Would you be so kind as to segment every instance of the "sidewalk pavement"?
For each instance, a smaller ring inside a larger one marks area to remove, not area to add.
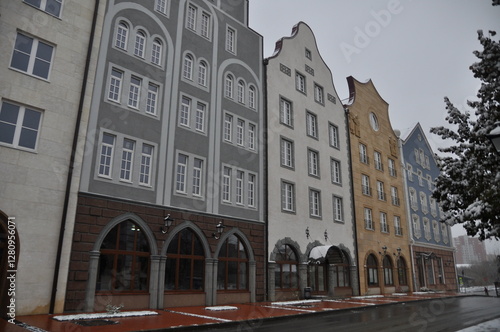
[[[447,293],[415,292],[368,296],[356,296],[339,299],[318,298],[307,300],[276,302],[261,302],[209,307],[204,306],[182,307],[169,307],[162,310],[148,310],[134,311],[134,314],[149,312],[148,316],[117,317],[117,315],[110,315],[104,318],[93,318],[87,315],[84,319],[77,319],[68,316],[73,314],[16,316],[17,325],[12,324],[0,318],[0,331],[9,332],[23,332],[27,331],[42,332],[48,331],[53,332],[102,332],[116,332],[150,330],[173,329],[173,331],[191,331],[196,326],[208,327],[212,324],[232,324],[236,326],[246,324],[247,327],[258,326],[260,321],[264,319],[346,309],[365,307],[439,298],[461,296],[457,293]],[[61,317],[65,318],[73,318],[68,321],[60,321]],[[122,314],[129,313],[125,310]]]

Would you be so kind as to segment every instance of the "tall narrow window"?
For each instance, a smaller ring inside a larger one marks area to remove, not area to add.
[[[378,199],[384,201],[386,200],[386,197],[384,187],[384,183],[380,181],[377,181],[377,189]]]
[[[156,115],[157,104],[158,96],[158,86],[154,84],[150,83],[149,82],[148,88],[148,92],[146,106],[146,113],[153,115]]]
[[[205,119],[205,115],[206,105],[198,102],[197,105],[196,115],[195,122],[195,128],[197,131],[204,132],[205,126],[204,127]]]
[[[396,206],[398,206],[400,205],[400,201],[397,188],[391,186],[391,196],[392,204]]]
[[[384,284],[387,285],[394,285],[393,278],[392,263],[389,257],[386,255],[383,260],[384,278]]]
[[[255,88],[252,86],[250,86],[248,92],[248,101],[249,105],[248,105],[251,109],[255,109],[256,107],[256,95]]]
[[[207,66],[205,62],[203,61],[202,60],[199,64],[198,69],[198,84],[202,86],[207,86],[207,80],[206,82],[207,74]]]
[[[364,208],[364,214],[365,228],[370,230],[374,230],[373,220],[372,215],[372,210],[368,208]]]
[[[400,285],[406,285],[408,284],[407,279],[407,270],[405,261],[403,257],[399,257],[397,261],[398,277],[399,286]]]
[[[403,235],[402,233],[401,220],[399,216],[394,216],[394,222],[395,234],[399,236]]]
[[[162,56],[162,49],[163,49],[161,41],[160,41],[157,39],[155,39],[152,44],[151,55],[151,62],[156,65],[160,65]]]
[[[231,198],[231,174],[232,170],[228,167],[224,167],[223,171],[222,188],[222,200],[225,202],[230,202]]]
[[[433,231],[434,239],[436,242],[440,242],[440,236],[438,222],[435,220],[432,221]]]
[[[275,275],[275,289],[281,289],[292,290],[290,289],[298,290],[299,285],[298,282],[298,264],[299,266],[298,256],[292,248],[292,247],[286,244],[285,245],[281,245],[277,251],[275,260],[276,264]]]
[[[141,86],[141,81],[139,78],[132,76],[131,79],[129,91],[128,106],[137,109],[139,105]]]
[[[241,80],[238,81],[237,94],[238,102],[240,103],[244,103],[245,101],[245,85],[243,81]]]
[[[314,88],[315,94],[315,101],[321,104],[324,104],[324,95],[323,88],[320,86],[316,84],[315,84]]]
[[[192,80],[193,66],[193,58],[191,55],[187,54],[184,58],[183,71],[183,76],[185,79]]]
[[[123,74],[124,73],[115,69],[112,69],[111,74],[109,89],[108,95],[108,99],[116,102],[120,102],[121,86]]]
[[[139,182],[140,184],[148,186],[151,185],[152,158],[153,156],[153,146],[147,144],[143,144],[142,151],[141,160],[141,164]]]
[[[120,179],[123,181],[127,181],[130,182],[131,178],[133,159],[135,142],[131,140],[127,139],[124,139],[123,144],[122,155],[120,175]]]
[[[104,132],[102,140],[100,156],[99,167],[99,175],[106,177],[111,177],[111,173],[113,157],[115,138],[115,136],[105,133]]]
[[[155,9],[161,13],[164,14],[168,13],[167,12],[167,0],[156,0],[156,5]]]
[[[421,230],[420,219],[418,215],[414,214],[412,214],[412,223],[414,234],[414,235],[417,239],[421,237]]]
[[[233,99],[233,78],[231,75],[227,75],[225,81],[225,97]]]
[[[255,179],[255,175],[253,174],[248,174],[247,194],[247,198],[248,202],[247,203],[249,207],[254,207],[255,205],[255,184],[256,186]]]
[[[248,266],[249,264],[247,250],[240,238],[233,234],[231,234],[222,245],[218,256],[217,279],[217,289],[222,290],[248,290],[248,284],[249,278],[248,274],[249,270]]]
[[[225,114],[224,119],[224,140],[230,142],[232,141],[232,126],[233,118],[231,115],[227,114]]]
[[[31,149],[35,149],[41,120],[41,112],[6,102],[3,102],[0,111],[0,142],[17,147],[21,147]]]
[[[244,143],[244,138],[245,122],[242,120],[241,119],[237,119],[236,134],[236,144],[242,146]]]
[[[126,50],[127,46],[128,32],[129,30],[128,25],[123,22],[120,22],[117,28],[115,42],[115,46],[121,49]]]
[[[285,99],[281,98],[280,103],[280,122],[288,126],[293,126],[293,121],[292,123],[293,117],[292,110],[292,106],[291,102]]]
[[[369,159],[367,153],[367,149],[366,145],[362,144],[359,144],[359,148],[360,160],[361,162],[367,164],[369,163]]]
[[[309,197],[310,215],[313,217],[320,217],[321,215],[321,209],[320,192],[316,190],[310,189],[309,192]]]
[[[370,180],[368,176],[366,175],[362,175],[362,192],[364,195],[371,196]]]
[[[139,57],[144,58],[144,51],[145,47],[146,37],[143,31],[138,31],[136,35],[135,41],[134,54],[135,55]]]
[[[179,118],[179,123],[184,126],[189,126],[190,111],[191,105],[191,101],[190,99],[186,97],[182,97],[182,101],[181,106]]]
[[[427,196],[424,192],[420,192],[420,200],[422,212],[425,214],[427,214],[429,210],[428,211]]]
[[[338,222],[343,222],[343,201],[341,197],[334,196],[333,199],[334,216],[334,220]]]
[[[381,153],[377,151],[374,152],[374,156],[375,168],[378,170],[383,170],[383,166]]]
[[[15,46],[10,65],[11,67],[27,73],[41,78],[48,79],[52,59],[53,47],[37,39],[26,36],[22,34],[18,33],[16,39]]]
[[[331,146],[337,148],[339,148],[339,140],[338,127],[332,124],[329,124],[329,141]]]
[[[308,150],[308,161],[309,175],[317,177],[319,176],[319,156],[318,152],[312,150]]]
[[[197,9],[194,7],[190,5],[188,8],[187,15],[187,28],[192,30],[196,30],[196,21]]]
[[[236,204],[243,204],[243,196],[244,176],[244,172],[240,171],[237,171],[236,174],[236,187],[235,198]]]
[[[183,154],[179,154],[178,156],[176,178],[176,191],[180,193],[186,193],[187,170],[188,162],[188,156],[187,156]]]
[[[210,34],[210,17],[207,13],[203,12],[201,18],[201,35],[206,38],[209,38]]]
[[[294,212],[294,196],[295,194],[294,189],[294,185],[291,183],[286,182],[282,182],[281,186],[282,210],[290,212]]]
[[[318,126],[317,121],[317,117],[315,114],[308,112],[306,114],[306,121],[307,131],[307,135],[314,138],[318,138],[318,132],[317,128]]]
[[[236,32],[235,30],[229,27],[228,26],[226,33],[226,50],[232,53],[235,53],[235,48]]]
[[[295,80],[296,78],[296,89],[301,92],[306,93],[305,76],[297,72],[296,75]]]
[[[198,158],[194,158],[193,173],[192,194],[195,196],[201,196],[202,194],[202,184],[203,164],[203,160],[202,160]]]
[[[383,212],[380,212],[380,218],[381,232],[386,233],[390,232],[389,231],[389,228],[387,222],[387,214]]]
[[[284,166],[292,168],[294,166],[293,147],[293,142],[285,139],[281,139],[281,165]]]
[[[331,173],[332,183],[339,184],[341,184],[341,174],[340,163],[338,160],[332,159],[331,160]]]
[[[368,281],[368,286],[377,286],[379,285],[378,278],[378,264],[376,259],[374,255],[370,254],[367,259],[366,264],[367,273]]]
[[[255,131],[256,133],[255,125],[251,124],[249,124],[248,127],[248,148],[251,150],[255,150]]]
[[[394,160],[390,158],[388,158],[388,162],[389,172],[390,176],[396,177],[397,175],[396,165]]]

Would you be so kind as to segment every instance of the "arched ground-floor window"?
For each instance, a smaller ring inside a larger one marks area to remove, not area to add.
[[[371,254],[367,257],[366,264],[366,272],[367,282],[369,287],[375,287],[379,286],[378,275],[378,263],[376,257],[372,254]]]
[[[231,234],[222,245],[219,254],[218,259],[217,282],[217,290],[248,290],[248,272],[249,268],[248,263],[249,263],[247,251],[244,244],[238,236],[234,234]]]
[[[403,257],[399,257],[397,261],[398,278],[398,282],[400,286],[404,286],[408,285],[407,270],[406,263]]]
[[[280,290],[297,290],[299,286],[298,283],[298,260],[297,255],[291,246],[285,244],[280,246],[276,255],[275,260],[276,264],[275,271],[275,289]]]
[[[384,282],[384,285],[388,286],[393,285],[394,285],[393,272],[391,259],[386,254],[383,259]]]

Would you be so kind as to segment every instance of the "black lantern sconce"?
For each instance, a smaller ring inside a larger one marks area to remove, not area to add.
[[[168,232],[168,231],[172,224],[174,220],[174,219],[170,217],[170,214],[168,214],[164,219],[164,226],[161,226],[160,229],[163,234],[169,233]]]
[[[398,258],[402,255],[401,254],[402,249],[399,247],[395,250],[397,250],[397,254],[395,253],[393,253],[394,257],[395,255],[397,259]]]
[[[383,245],[385,246],[382,246],[382,248],[383,252],[380,252],[379,250],[379,254],[382,255],[386,255],[387,251],[387,246]]]
[[[224,226],[222,221],[218,221],[220,222],[216,225],[216,233],[215,231],[212,235],[216,240],[220,239],[221,236],[224,231],[224,228],[227,226]]]
[[[309,227],[307,227],[305,231],[306,237],[308,240],[310,238],[310,234]]]
[[[326,229],[324,233],[325,242],[327,242],[328,238],[328,233]]]

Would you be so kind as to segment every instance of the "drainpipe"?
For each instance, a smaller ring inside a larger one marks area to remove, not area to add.
[[[266,283],[265,288],[266,301],[270,300],[269,299],[269,232],[269,222],[268,218],[269,214],[269,207],[268,200],[269,196],[268,183],[268,158],[267,137],[268,139],[267,128],[268,123],[267,118],[267,104],[268,100],[267,91],[267,68],[269,61],[268,59],[263,59],[263,98],[264,126],[265,130],[263,131],[264,159],[264,189],[264,222],[266,223],[265,230],[265,277],[264,279]]]
[[[351,186],[351,202],[352,202],[351,206],[353,218],[353,224],[354,242],[356,254],[357,270],[358,275],[357,279],[358,285],[358,294],[353,295],[361,295],[360,290],[361,292],[361,286],[359,272],[360,267],[359,264],[359,255],[357,235],[357,225],[355,205],[355,201],[353,185],[354,178],[352,168],[352,156],[350,135],[349,120],[349,109],[344,107],[345,115],[345,124],[347,140],[348,153],[349,161],[348,165],[349,165],[350,176]]]
[[[54,309],[55,305],[60,268],[62,249],[69,203],[72,179],[80,127],[86,90],[91,57],[99,5],[100,0],[95,0],[95,4],[87,53],[84,72],[76,121],[73,139],[70,161],[68,171],[65,194],[61,224],[59,235],[58,245],[55,264],[49,312],[50,314],[54,314]]]

